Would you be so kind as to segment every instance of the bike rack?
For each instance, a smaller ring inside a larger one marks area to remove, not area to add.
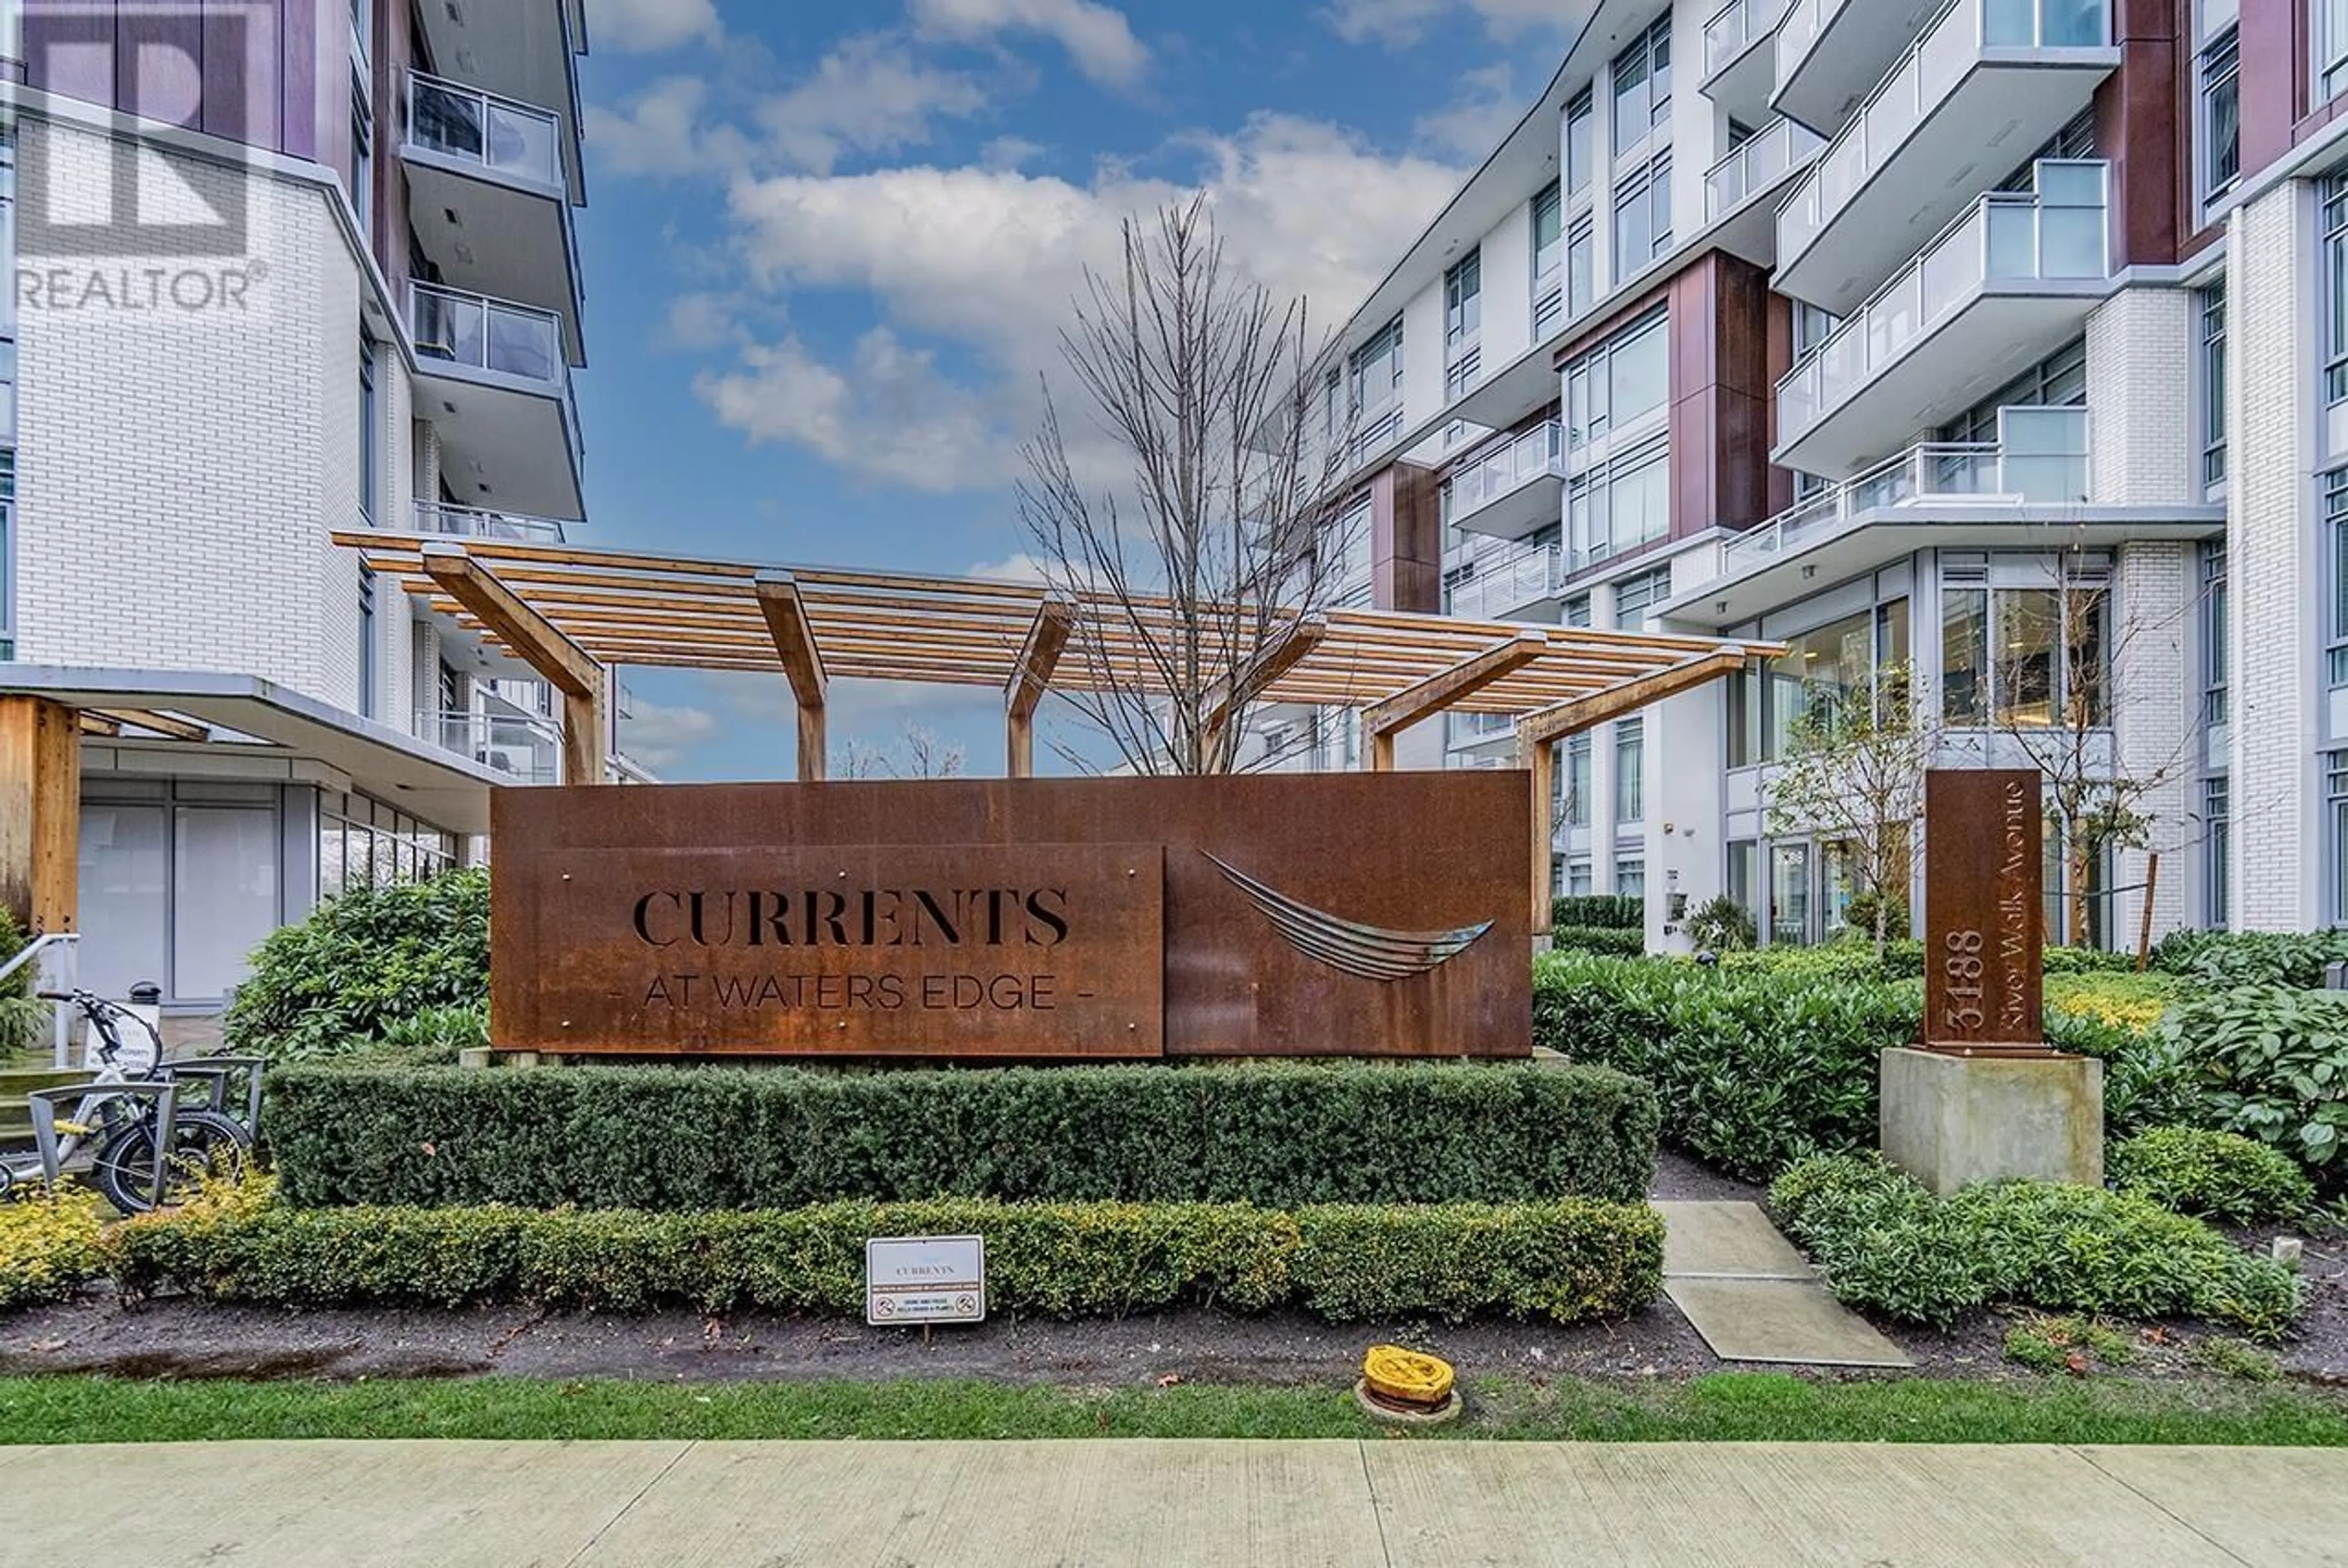
[[[262,1103],[262,1078],[265,1060],[256,1056],[208,1056],[161,1064],[158,1075],[176,1081],[193,1080],[207,1085],[209,1095],[207,1107],[241,1122],[248,1135],[257,1137]],[[239,1071],[247,1074],[244,1112],[241,1118],[230,1106],[229,1091],[232,1081]]]
[[[54,1189],[62,1176],[56,1124],[59,1101],[99,1092],[154,1100],[157,1103],[157,1134],[152,1140],[155,1149],[154,1192],[160,1201],[166,1184],[178,1099],[178,1086],[168,1079],[112,1083],[96,1080],[81,1084],[35,1091],[28,1095],[36,1145],[46,1183]]]

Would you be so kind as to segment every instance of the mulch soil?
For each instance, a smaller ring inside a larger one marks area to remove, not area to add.
[[[298,1310],[159,1298],[127,1307],[98,1285],[69,1302],[0,1317],[0,1374],[99,1373],[133,1378],[360,1378],[501,1375],[548,1378],[634,1378],[706,1381],[971,1377],[1025,1383],[1144,1386],[1166,1382],[1318,1383],[1354,1376],[1367,1345],[1392,1340],[1445,1357],[1469,1377],[1677,1378],[1725,1368],[1667,1299],[1622,1323],[1566,1327],[1540,1323],[1334,1325],[1292,1312],[1244,1317],[1202,1308],[1073,1322],[1001,1316],[982,1326],[932,1331],[868,1327],[851,1321],[748,1315],[718,1319],[678,1312],[623,1316],[507,1308]],[[2348,1237],[2309,1239],[2302,1262],[2309,1307],[2299,1337],[2278,1352],[2287,1377],[2348,1386]],[[1946,1333],[1879,1323],[1928,1377],[1973,1378],[2033,1378],[2003,1358],[2003,1339],[2016,1317],[1978,1313]],[[2135,1352],[2120,1375],[2145,1378],[2208,1375],[2192,1353],[2208,1330],[2186,1324],[2137,1328]],[[1652,1195],[1667,1200],[1759,1201],[1762,1191],[1668,1153],[1661,1160]],[[2263,1247],[2265,1233],[2243,1233],[2238,1239]],[[1881,1377],[1817,1368],[1820,1377]]]

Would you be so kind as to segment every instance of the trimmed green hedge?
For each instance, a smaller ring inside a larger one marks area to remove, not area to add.
[[[1009,1200],[1244,1202],[1280,1208],[1316,1203],[1511,1203],[1570,1196],[1642,1200],[1653,1171],[1660,1112],[1651,1087],[1603,1068],[1516,1065],[1268,1066],[1241,1068],[1089,1067],[862,1072],[663,1068],[374,1071],[305,1065],[272,1071],[265,1128],[287,1199],[297,1205],[510,1204],[530,1208],[778,1209],[851,1198],[898,1202],[953,1195]]]
[[[1635,958],[1646,951],[1643,931],[1600,926],[1560,926],[1552,929],[1551,943],[1554,950],[1588,952]]]
[[[1643,931],[1645,924],[1645,902],[1640,896],[1601,895],[1560,896],[1552,900],[1552,927],[1571,928],[1581,927]]]
[[[871,1235],[979,1234],[985,1239],[991,1310],[1080,1317],[1205,1303],[1249,1313],[1291,1304],[1333,1320],[1500,1314],[1568,1321],[1629,1317],[1650,1305],[1661,1289],[1663,1221],[1647,1206],[1570,1200],[1508,1206],[1303,1206],[1291,1213],[1237,1204],[1006,1204],[969,1199],[906,1204],[839,1203],[792,1210],[678,1214],[486,1207],[299,1209],[243,1200],[143,1216],[115,1228],[107,1246],[118,1284],[131,1296],[171,1287],[215,1299],[307,1307],[417,1304],[448,1307],[512,1301],[626,1312],[676,1303],[712,1314],[747,1309],[861,1315],[865,1240]]]

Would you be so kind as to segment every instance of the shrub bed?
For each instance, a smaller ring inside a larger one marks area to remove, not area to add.
[[[53,1194],[39,1192],[0,1205],[0,1310],[69,1296],[83,1281],[100,1272],[101,1203],[93,1192],[68,1192]]]
[[[330,1056],[367,1046],[417,1016],[438,1009],[478,1011],[487,1007],[489,953],[489,884],[486,871],[455,870],[426,882],[353,888],[328,900],[305,921],[273,932],[254,954],[252,976],[239,987],[224,1022],[226,1039],[236,1049],[282,1060]],[[442,1013],[430,1028],[439,1035],[452,1032],[452,1016]]]
[[[1875,1156],[1844,1155],[1805,1162],[1787,1170],[1771,1188],[1771,1202],[1790,1234],[1809,1250],[1839,1300],[1897,1318],[1946,1327],[1965,1312],[1987,1305],[2024,1306],[2051,1311],[2100,1313],[2132,1318],[2193,1317],[2226,1323],[2264,1339],[2284,1334],[2300,1312],[2299,1277],[2286,1267],[2240,1250],[2203,1222],[2177,1214],[2141,1196],[2062,1184],[2008,1182],[1969,1188],[1942,1202]]]
[[[981,1234],[986,1244],[990,1309],[1077,1317],[1210,1302],[1247,1313],[1291,1304],[1333,1320],[1496,1314],[1571,1321],[1626,1317],[1650,1305],[1661,1288],[1663,1221],[1646,1206],[1573,1200],[1501,1206],[1305,1205],[1292,1211],[1211,1204],[1004,1204],[961,1198],[909,1204],[836,1203],[790,1210],[679,1214],[494,1207],[296,1209],[246,1193],[125,1222],[108,1235],[109,1265],[126,1293],[182,1288],[208,1298],[296,1306],[525,1303],[623,1311],[678,1303],[709,1313],[746,1309],[861,1315],[865,1239],[875,1235]]]
[[[1659,1115],[1653,1089],[1604,1068],[1433,1065],[1221,1068],[1110,1067],[837,1072],[655,1068],[380,1071],[305,1065],[271,1073],[267,1130],[287,1199],[295,1204],[564,1205],[666,1211],[794,1207],[847,1198],[1246,1202],[1277,1208],[1323,1203],[1519,1202],[1567,1196],[1639,1201],[1652,1175]]]
[[[2331,1189],[2348,1183],[2348,993],[2260,985],[2198,992],[2167,1014],[2156,1034],[2168,1054],[2185,1068],[2199,1101],[2176,1118],[2253,1137],[2301,1163]]]
[[[2114,1188],[2143,1196],[2168,1208],[2219,1222],[2244,1225],[2297,1218],[2315,1202],[2314,1185],[2290,1159],[2255,1141],[2230,1133],[2190,1127],[2157,1128],[2115,1144],[2109,1152],[2107,1174]]]

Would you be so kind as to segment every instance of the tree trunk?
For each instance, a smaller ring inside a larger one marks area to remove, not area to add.
[[[2086,916],[2088,904],[2087,870],[2090,861],[2089,848],[2085,835],[2074,825],[2066,849],[2069,884],[2066,901],[2069,912],[2067,935],[2071,945],[2084,947],[2087,945],[2088,927]]]

